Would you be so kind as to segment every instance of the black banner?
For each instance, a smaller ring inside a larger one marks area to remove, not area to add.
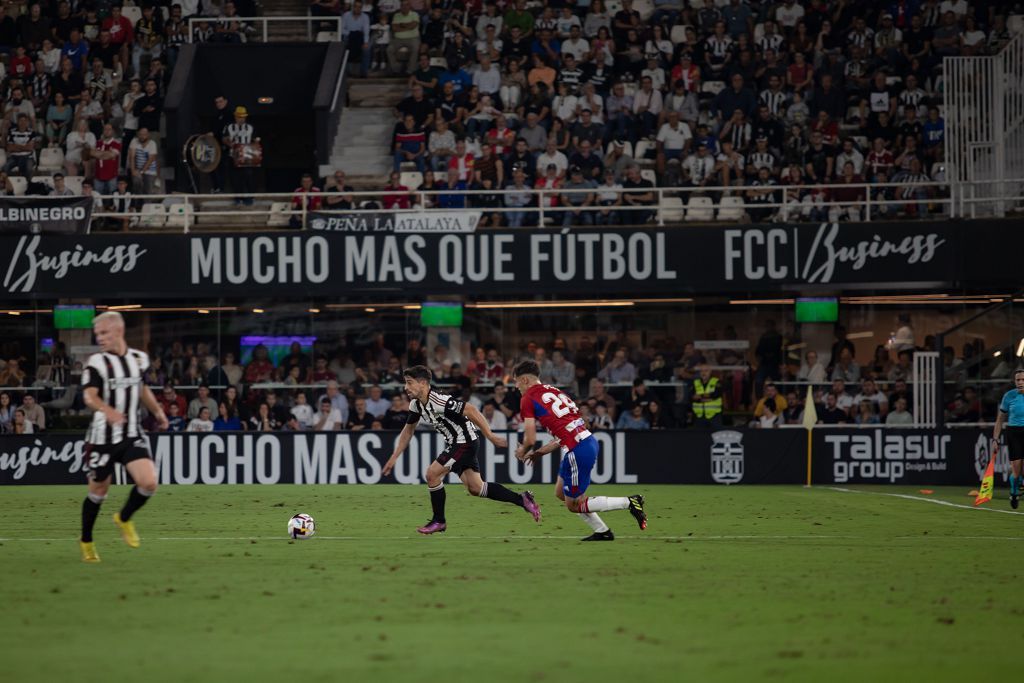
[[[341,212],[337,213],[315,212],[308,213],[307,222],[310,229],[316,231],[339,232],[355,232],[428,233],[465,233],[475,231],[480,221],[482,212],[478,210],[432,210],[427,211],[377,212]]]
[[[262,296],[343,296],[355,292],[422,291],[437,294],[464,294],[467,287],[481,294],[576,293],[612,294],[641,293],[704,293],[774,289],[806,290],[814,287],[881,288],[990,286],[1015,279],[1014,255],[1024,249],[1024,230],[1014,229],[1012,222],[969,222],[667,228],[658,230],[619,230],[430,232],[320,231],[217,235],[64,236],[34,235],[0,237],[0,291],[10,297],[111,296],[188,297],[250,295],[257,286]]]
[[[153,434],[150,439],[162,484],[329,484],[422,483],[422,473],[443,448],[443,439],[433,432],[417,433],[391,475],[385,479],[381,473],[399,432]],[[757,430],[596,432],[602,453],[592,475],[593,484],[802,484],[806,477],[806,435],[802,429]],[[814,430],[814,482],[820,484],[977,485],[987,463],[989,433],[981,430],[926,430],[869,428],[853,430]],[[0,484],[84,484],[81,439],[70,435],[0,437]],[[526,467],[513,457],[519,434],[507,432],[509,447],[500,450],[485,442],[481,462],[481,475],[488,481],[517,484],[555,484],[559,459],[554,454],[535,467]],[[1000,484],[1006,481],[1009,468],[1005,450],[996,461]]]
[[[30,196],[19,197],[5,196],[0,198],[0,234],[56,234],[71,235],[88,233],[93,205],[92,199],[85,197],[49,197],[45,198]]]

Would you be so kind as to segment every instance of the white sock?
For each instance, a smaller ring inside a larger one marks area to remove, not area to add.
[[[610,529],[596,513],[577,513],[580,518],[596,533],[602,533],[607,531]]]
[[[616,497],[596,496],[585,498],[582,503],[582,510],[585,512],[595,512],[613,510],[626,509],[630,506],[628,497]]]

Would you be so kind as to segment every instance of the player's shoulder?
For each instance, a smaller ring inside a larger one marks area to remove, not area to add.
[[[148,353],[141,350],[129,347],[127,355],[132,356],[142,368],[148,368],[150,361]]]
[[[434,389],[431,389],[428,396],[428,401],[436,405],[443,407],[453,398],[452,396]]]
[[[87,357],[86,366],[90,366],[96,368],[101,368],[105,366],[106,362],[105,354],[102,352],[96,352]]]

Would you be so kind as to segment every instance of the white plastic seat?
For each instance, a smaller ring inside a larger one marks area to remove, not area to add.
[[[609,0],[605,4],[606,10],[609,15],[613,16],[618,12],[622,10],[622,4],[621,0]]]
[[[657,175],[654,169],[645,169],[640,169],[640,174],[642,179],[649,181],[657,187]]]
[[[684,212],[682,199],[678,197],[664,197],[661,201],[660,215],[661,221],[665,223],[676,222],[680,222],[684,220]]]
[[[431,67],[446,69],[447,67],[447,60],[443,57],[432,57],[430,60]]]
[[[188,227],[187,223],[185,202],[173,199],[169,199],[164,202],[165,209],[167,213],[166,226],[183,229]]]
[[[633,10],[639,14],[642,20],[646,22],[652,15],[654,11],[654,5],[652,0],[635,0],[633,4]]]
[[[412,190],[418,189],[423,183],[423,174],[417,171],[405,171],[400,174],[400,184]]]
[[[142,11],[140,7],[125,5],[122,8],[122,15],[131,22],[133,28],[142,16]]]
[[[8,176],[14,190],[14,194],[17,196],[24,196],[28,185],[28,180],[22,176]]]
[[[701,93],[708,93],[712,95],[716,95],[720,92],[725,89],[726,85],[725,81],[713,80],[702,82],[701,89]]]
[[[711,198],[707,197],[691,197],[687,205],[685,221],[712,221],[714,218],[714,204]]]
[[[634,150],[632,142],[628,141],[624,141],[623,150],[623,154],[627,156],[633,157]],[[611,154],[615,144],[614,142],[610,142],[606,149],[606,154]]]
[[[316,34],[315,41],[319,43],[326,42],[337,42],[338,36],[336,32],[325,31],[321,31]]]
[[[142,205],[139,223],[139,227],[152,228],[163,227],[166,222],[166,209],[162,203],[147,203]]]
[[[676,45],[682,44],[686,42],[686,30],[688,27],[684,25],[676,25],[672,27],[670,34],[670,39],[673,44]]]
[[[634,158],[637,162],[652,161],[646,158],[647,152],[656,149],[655,144],[647,140],[639,140],[634,147],[635,153]]]
[[[735,221],[742,220],[745,214],[743,206],[743,198],[736,196],[726,196],[721,198],[717,216],[719,220],[726,220]]]
[[[285,227],[289,225],[290,219],[288,212],[290,209],[290,204],[287,202],[273,202],[270,207],[267,227]]]
[[[862,135],[852,137],[855,143],[861,151],[867,153],[870,149],[870,145],[869,141],[867,137]]]
[[[73,192],[76,196],[80,196],[82,193],[82,189],[85,178],[82,176],[65,176],[65,186]]]
[[[929,175],[932,180],[936,182],[946,182],[947,178],[944,162],[936,161],[931,166]]]
[[[57,147],[47,147],[40,150],[39,163],[37,170],[42,173],[50,173],[63,171],[64,162],[65,156],[63,150]]]

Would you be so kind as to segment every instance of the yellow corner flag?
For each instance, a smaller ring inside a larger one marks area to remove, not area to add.
[[[803,415],[803,426],[810,431],[816,424],[818,420],[815,403],[814,404],[812,386],[808,385],[807,390],[807,395]]]
[[[806,487],[812,486],[812,431],[818,420],[816,409],[814,402],[812,386],[808,384],[803,416],[803,425],[807,430],[807,472]]]
[[[998,446],[993,451],[981,483],[980,491],[973,505],[977,506],[982,504],[991,500],[994,487],[994,469],[995,463],[998,453]]]

